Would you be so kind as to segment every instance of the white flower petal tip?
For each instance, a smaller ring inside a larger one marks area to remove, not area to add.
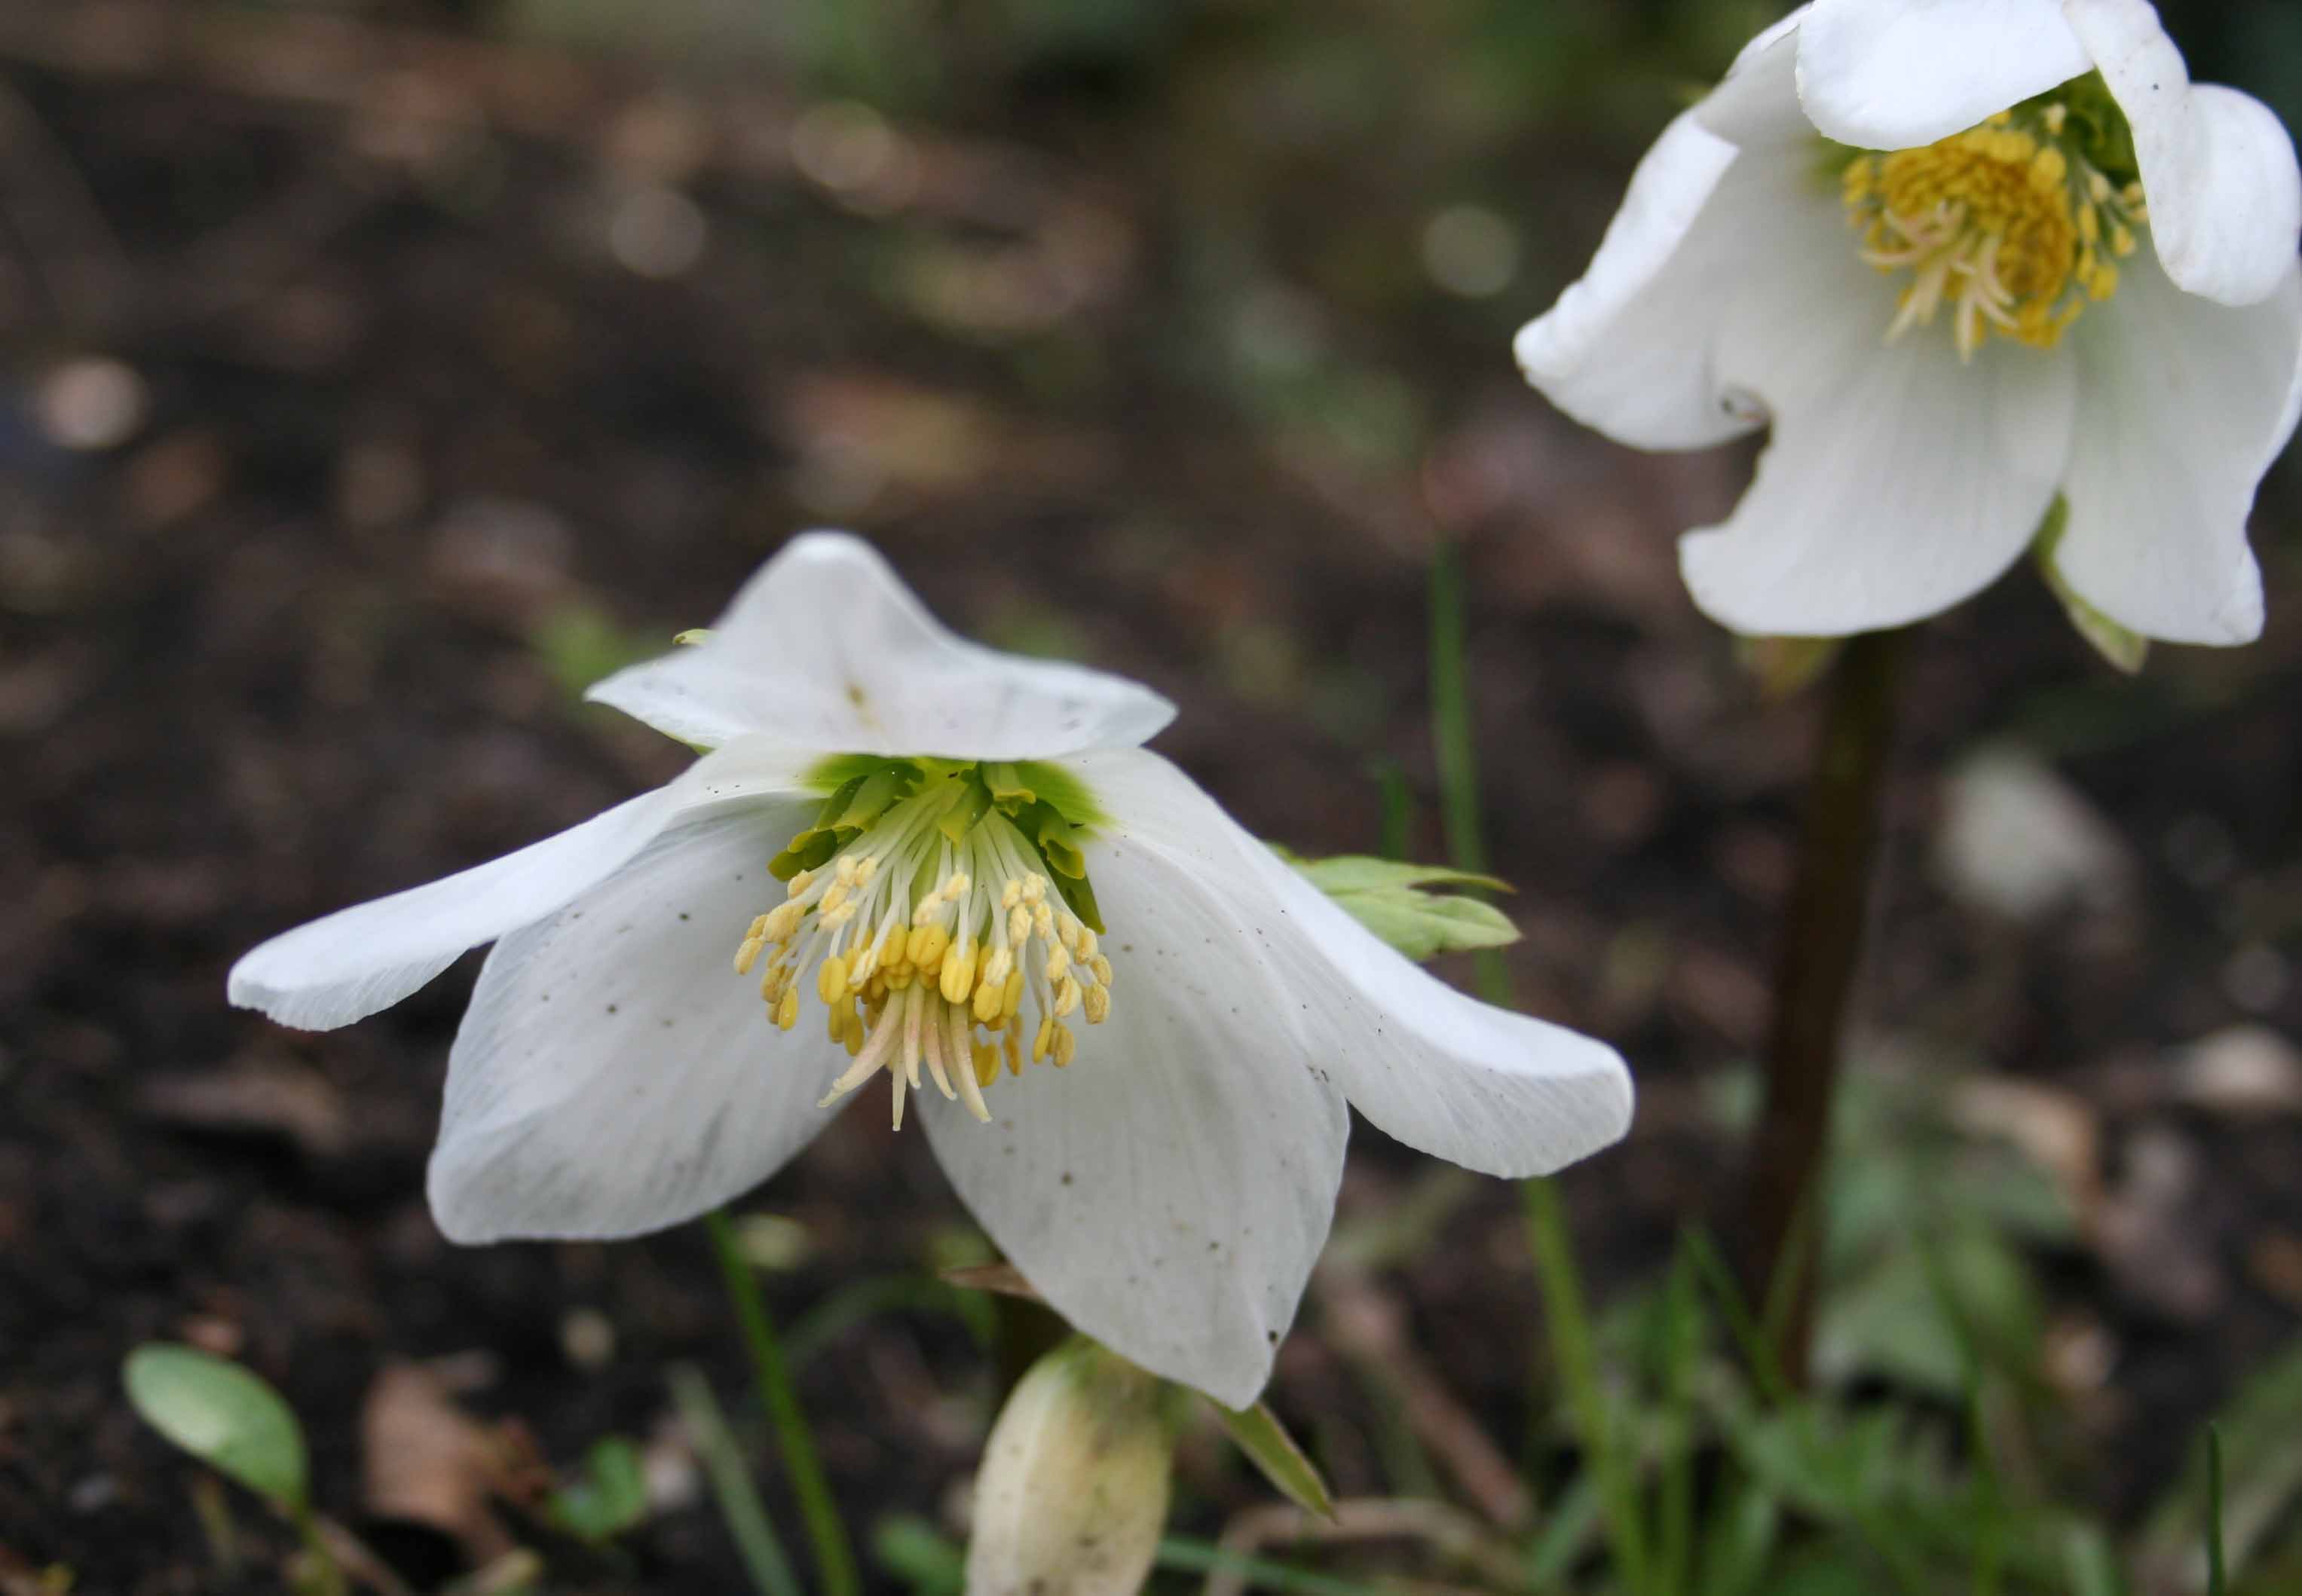
[[[1805,113],[1824,137],[1859,148],[1894,149],[1933,143],[2088,70],[2092,61],[2056,0],[1815,0],[1802,15],[1798,40],[1797,89]]]
[[[281,1024],[308,1030],[339,1028],[396,1004],[434,979],[463,953],[549,913],[635,854],[662,824],[668,808],[665,792],[643,795],[525,849],[435,882],[339,911],[270,939],[238,960],[227,979],[231,1004],[261,1012]]]
[[[586,693],[689,743],[712,747],[747,732],[814,749],[963,759],[1050,760],[1091,748],[1136,745],[1162,730],[1176,712],[1169,701],[1138,684],[1088,668],[1006,654],[962,640],[936,621],[876,550],[850,533],[815,531],[796,536],[746,583],[728,609],[698,643],[605,678]]]
[[[2274,292],[2295,263],[2302,226],[2302,181],[2293,141],[2273,112],[2242,92],[2215,85],[2191,86],[2183,60],[2147,0],[2063,0],[2070,23],[2130,124],[2156,252],[2172,282],[2187,292],[2234,307],[2256,303]]]
[[[392,1005],[425,985],[466,952],[544,918],[618,869],[667,827],[688,814],[786,796],[799,777],[799,766],[788,752],[746,737],[700,760],[668,786],[627,801],[572,828],[443,879],[342,910],[270,939],[238,960],[228,977],[227,995],[232,1005],[259,1011],[281,1024],[305,1029],[337,1029]]]

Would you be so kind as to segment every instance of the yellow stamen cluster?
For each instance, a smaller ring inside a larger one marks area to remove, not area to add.
[[[1064,905],[1019,833],[1000,819],[980,825],[956,848],[906,804],[818,869],[799,871],[789,882],[787,902],[752,920],[735,955],[735,970],[747,976],[766,954],[760,990],[773,1023],[787,1032],[798,1024],[803,990],[811,990],[826,1007],[828,1036],[854,1060],[821,1101],[827,1106],[886,1069],[893,1079],[894,1123],[900,1130],[907,1091],[919,1090],[924,1071],[946,1098],[960,1098],[979,1121],[991,1117],[983,1096],[1004,1067],[1020,1076],[1026,1060],[1066,1067],[1077,1054],[1071,1016],[1099,1024],[1110,1014],[1113,970],[1096,933]]]
[[[2053,102],[2034,113],[2000,113],[1987,122],[1920,148],[1856,155],[1843,170],[1842,195],[1850,220],[1862,234],[1861,258],[1883,272],[1910,272],[1886,337],[1891,342],[1914,324],[1930,324],[1944,305],[1954,307],[1953,331],[1962,358],[1970,359],[1991,332],[2040,349],[2053,347],[2089,302],[2108,301],[2118,286],[2117,259],[2131,254],[2147,215],[2138,181],[2117,187],[2063,139],[2068,107]]]

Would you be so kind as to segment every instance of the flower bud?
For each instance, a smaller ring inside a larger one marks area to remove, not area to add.
[[[969,1596],[1012,1596],[1060,1592],[1071,1596],[1133,1596],[1148,1576],[1167,1514],[1174,1432],[1169,1391],[1164,1382],[1085,1337],[1074,1337],[1036,1363],[1013,1390],[993,1428],[977,1483],[965,1583]]]

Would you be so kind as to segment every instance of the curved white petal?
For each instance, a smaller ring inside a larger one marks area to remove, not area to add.
[[[1697,114],[1709,130],[1746,151],[1777,151],[1792,143],[1811,145],[1814,130],[1799,103],[1796,89],[1799,32],[1811,7],[1802,7],[1756,35],[1738,54],[1725,77],[1696,107]]]
[[[781,1033],[769,1022],[753,976],[735,975],[731,956],[753,916],[785,897],[766,862],[808,814],[805,803],[771,802],[727,808],[673,825],[625,867],[546,920],[506,937],[491,953],[451,1054],[441,1130],[427,1177],[431,1207],[442,1233],[461,1243],[517,1238],[617,1238],[685,1221],[752,1188],[807,1144],[830,1116],[815,1105],[846,1057],[815,1023]]]
[[[2259,481],[2293,432],[2302,373],[2302,267],[2292,264],[2277,292],[2256,305],[2235,309],[2185,294],[2144,254],[2127,261],[2117,297],[2089,313],[2075,329],[2083,397],[2066,489],[2071,516],[2054,557],[2060,575],[2088,602],[2130,631],[2168,641],[2226,644],[2251,641],[2263,627],[2263,588],[2244,525]]]
[[[852,752],[1003,760],[1055,758],[1093,747],[1130,746],[1144,742],[1173,718],[1173,705],[1139,684],[1086,668],[1004,654],[960,639],[934,619],[875,550],[850,534],[819,532],[797,536],[748,581],[703,642],[610,676],[586,693],[685,742],[709,747],[750,733],[800,747]]]
[[[242,957],[229,974],[227,996],[234,1005],[259,1010],[280,1023],[308,1029],[334,1029],[393,1004],[427,983],[467,950],[544,917],[626,862],[676,817],[693,809],[791,791],[799,767],[788,753],[746,740],[702,760],[668,786],[628,801],[587,821],[501,858],[424,886],[346,909],[272,938]]]
[[[2292,140],[2275,114],[2256,100],[2227,87],[2190,85],[2184,62],[2147,0],[2063,0],[2070,23],[2130,123],[2157,255],[2175,285],[2229,306],[2255,303],[2277,291],[2293,267],[2302,231],[2302,177]]]
[[[1786,196],[1776,212],[1779,266],[1766,292],[1739,300],[1718,355],[1719,382],[1752,391],[1773,414],[1773,434],[1751,487],[1724,525],[1689,532],[1681,542],[1682,571],[1698,606],[1726,626],[1751,634],[1839,635],[1903,624],[1943,610],[1987,584],[2021,554],[2054,497],[2068,452],[2076,399],[2072,360],[1994,339],[1965,363],[1940,320],[1886,343],[1898,286],[1861,262],[1833,195]]]
[[[1076,1062],[1063,1071],[1036,1065],[989,1090],[990,1124],[923,1093],[926,1129],[957,1192],[1002,1250],[1072,1324],[1143,1367],[1243,1407],[1259,1393],[1329,1229],[1349,1125],[1342,1095],[1316,1073],[1294,1026],[1271,1008],[1271,988],[1233,904],[1175,872],[1155,853],[1120,844],[1097,846],[1089,855],[1115,978],[1110,1021],[1080,1031]]]
[[[1113,751],[1073,762],[1114,819],[1110,834],[1089,851],[1098,891],[1105,871],[1136,872],[1220,903],[1232,928],[1229,945],[1147,948],[1132,927],[1113,919],[1110,941],[1146,948],[1160,987],[1213,993],[1224,979],[1242,992],[1257,975],[1273,1007],[1262,1018],[1284,1027],[1297,1055],[1340,1089],[1371,1121],[1398,1140],[1482,1172],[1514,1178],[1550,1172],[1620,1138],[1630,1122],[1632,1084],[1620,1057],[1604,1044],[1549,1022],[1473,1000],[1397,953],[1232,820],[1212,798],[1165,760],[1144,751]]]
[[[2056,0],[1817,0],[1808,9],[1798,44],[1798,95],[1815,128],[1829,139],[1859,147],[1892,149],[1933,143],[2087,71],[2093,61]]]
[[[1748,134],[1771,107],[1798,113],[1774,38],[1780,28],[1748,46],[1737,68],[1705,104],[1677,117],[1646,155],[1585,274],[1516,337],[1515,352],[1527,380],[1569,416],[1625,443],[1645,449],[1699,449],[1752,431],[1760,418],[1720,390],[1710,356],[1727,302],[1769,272],[1777,241],[1769,210],[1775,186],[1713,122]]]

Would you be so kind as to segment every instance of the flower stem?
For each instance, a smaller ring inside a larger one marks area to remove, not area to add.
[[[1764,1092],[1751,1152],[1747,1198],[1752,1295],[1782,1309],[1769,1315],[1777,1365],[1791,1387],[1805,1384],[1813,1321],[1820,1232],[1817,1188],[1839,1077],[1848,999],[1859,968],[1893,735],[1895,686],[1903,639],[1901,632],[1877,632],[1851,637],[1830,676],[1794,878],[1778,955],[1774,1016],[1766,1052]]]
[[[759,1396],[776,1430],[787,1475],[801,1508],[824,1596],[858,1596],[861,1587],[853,1551],[817,1455],[812,1435],[790,1380],[782,1350],[752,1269],[744,1255],[726,1211],[715,1210],[704,1216],[704,1223],[752,1361]]]

